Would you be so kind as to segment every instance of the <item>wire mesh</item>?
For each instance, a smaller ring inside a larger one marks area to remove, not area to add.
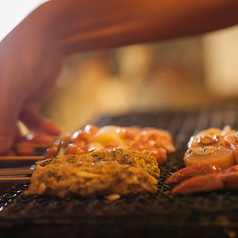
[[[165,182],[170,175],[183,167],[183,155],[186,149],[186,145],[190,137],[198,131],[211,127],[217,127],[221,128],[228,125],[237,130],[237,107],[215,109],[204,109],[196,111],[176,112],[163,112],[151,114],[131,114],[115,117],[105,117],[93,123],[99,126],[107,125],[153,127],[161,128],[169,131],[173,136],[177,151],[169,156],[167,161],[164,165],[160,166],[161,174],[158,185],[158,193],[154,195],[149,194],[122,198],[110,202],[103,197],[85,198],[76,196],[62,199],[56,197],[36,196],[28,196],[22,193],[29,186],[25,184],[17,184],[8,189],[0,199],[0,227],[3,233],[21,237],[35,233],[35,237],[45,235],[57,235],[61,237],[68,232],[68,237],[77,237],[79,231],[85,237],[112,236],[116,237],[127,236],[145,237],[145,234],[156,235],[159,231],[161,237],[192,237],[201,237],[201,233],[205,237],[225,237],[236,236],[238,229],[238,216],[236,216],[238,209],[238,191],[216,192],[208,192],[184,196],[172,197],[171,192],[172,186],[168,186]],[[27,228],[22,231],[19,226]],[[47,227],[48,233],[44,232]]]

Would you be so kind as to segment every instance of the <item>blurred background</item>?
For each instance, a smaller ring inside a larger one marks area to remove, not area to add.
[[[238,26],[229,28],[201,36],[189,37],[155,43],[129,46],[109,51],[99,51],[73,55],[67,59],[60,75],[55,89],[41,109],[41,113],[57,121],[62,127],[64,132],[71,132],[104,115],[119,115],[132,111],[145,113],[163,110],[190,110],[207,106],[218,106],[222,104],[236,104],[238,97]],[[0,40],[12,29],[31,11],[44,1],[34,0],[9,0],[0,2]]]

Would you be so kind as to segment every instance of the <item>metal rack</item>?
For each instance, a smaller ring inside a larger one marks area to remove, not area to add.
[[[184,166],[182,159],[190,136],[200,130],[212,127],[222,128],[226,125],[230,125],[232,129],[238,129],[238,106],[221,108],[207,109],[179,112],[164,112],[148,114],[133,113],[116,117],[104,117],[93,123],[99,126],[107,125],[153,127],[161,128],[170,131],[173,136],[177,151],[169,156],[167,162],[160,167],[161,173],[158,186],[159,192],[155,195],[142,195],[124,198],[110,202],[101,197],[92,198],[72,197],[63,199],[41,196],[27,196],[21,193],[29,186],[25,184],[17,184],[8,189],[0,199],[0,228],[2,237],[33,237],[49,237],[53,235],[60,237],[77,237],[81,234],[84,237],[154,237],[216,237],[235,237],[238,230],[238,191],[228,192],[215,192],[203,193],[186,196],[172,197],[171,192],[172,186],[166,185],[165,180],[173,173]]]

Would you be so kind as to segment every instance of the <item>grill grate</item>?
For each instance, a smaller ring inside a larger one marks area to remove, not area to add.
[[[168,160],[164,165],[160,166],[161,174],[158,185],[159,191],[157,195],[143,195],[124,198],[110,202],[101,197],[91,198],[74,197],[63,199],[40,196],[27,196],[21,193],[28,188],[27,184],[17,184],[8,189],[0,199],[0,227],[3,235],[7,237],[31,237],[34,232],[34,237],[58,235],[60,237],[77,237],[79,231],[85,237],[107,236],[124,237],[130,236],[143,237],[150,235],[159,235],[163,237],[168,237],[176,232],[176,237],[201,237],[201,233],[205,237],[234,237],[238,231],[238,218],[236,214],[238,210],[238,192],[211,192],[173,198],[171,194],[171,186],[166,186],[165,181],[170,175],[183,167],[182,159],[190,136],[198,131],[211,127],[217,127],[221,128],[228,124],[233,129],[238,129],[238,108],[234,107],[225,108],[205,109],[197,111],[181,112],[167,112],[155,114],[131,114],[115,117],[104,117],[94,124],[101,126],[112,124],[120,126],[150,126],[168,130],[172,133],[177,151],[169,156]]]

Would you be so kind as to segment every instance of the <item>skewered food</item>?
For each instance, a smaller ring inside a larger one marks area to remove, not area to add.
[[[179,171],[166,180],[168,184],[177,183],[182,183],[172,190],[172,195],[181,194],[187,194],[205,191],[234,189],[238,189],[238,150],[238,134],[236,130],[231,130],[229,126],[226,126],[223,130],[212,128],[201,132],[191,138],[188,144],[188,149],[184,157],[184,162],[187,167]]]
[[[185,153],[184,160],[186,166],[196,165],[201,164],[205,164],[209,163],[217,165],[223,169],[226,169],[235,164],[235,158],[234,153],[230,148],[222,147],[206,146],[208,147],[202,148],[192,148],[190,149]]]
[[[159,129],[152,128],[126,127],[113,126],[111,125],[100,128],[93,125],[87,125],[84,130],[80,130],[71,135],[65,137],[62,143],[56,142],[53,146],[49,148],[47,152],[50,157],[55,157],[60,146],[63,154],[86,154],[95,149],[106,149],[108,150],[114,148],[133,148],[138,150],[144,153],[148,153],[152,155],[156,158],[159,165],[164,163],[167,158],[167,154],[171,153],[175,151],[175,147],[173,145],[173,141],[172,137],[169,132]]]
[[[217,170],[207,170],[207,174],[196,176],[184,181],[184,182],[177,186],[172,190],[172,195],[183,194],[188,194],[200,192],[219,190],[237,190],[238,188],[238,165],[235,165],[230,168],[226,170],[221,171]]]
[[[74,164],[81,164],[85,166],[102,162],[106,163],[109,162],[117,162],[120,164],[126,164],[130,165],[134,167],[139,167],[145,169],[147,172],[155,177],[159,177],[160,173],[157,162],[155,158],[149,154],[143,153],[135,149],[127,148],[116,148],[110,150],[100,149],[92,151],[87,154],[79,155],[65,155],[57,156],[56,159],[48,159],[38,163],[42,166],[49,164],[60,164],[58,163],[67,164],[67,163]]]
[[[74,194],[85,196],[95,196],[99,195],[106,196],[113,194],[123,195],[127,195],[151,193],[156,193],[157,189],[156,185],[158,181],[155,177],[159,177],[159,170],[157,160],[152,156],[133,149],[125,148],[126,149],[116,148],[118,149],[107,150],[101,149],[82,155],[64,155],[51,159],[46,160],[42,162],[38,162],[35,170],[31,178],[31,183],[27,192],[27,194],[41,194],[56,195],[60,197],[65,197]]]
[[[172,153],[175,149],[172,138],[169,132],[160,129],[150,128],[107,126],[100,128],[92,125],[88,125],[82,130],[77,131],[72,135],[67,135],[63,140],[57,141],[48,150],[49,159],[42,162],[38,162],[35,170],[31,178],[31,183],[27,192],[29,194],[53,194],[62,197],[68,196],[74,194],[85,196],[101,195],[106,196],[113,194],[119,195],[126,195],[150,193],[156,193],[157,189],[156,184],[160,174],[159,165],[165,162],[167,158],[167,154]]]
[[[222,130],[216,128],[212,128],[207,130],[202,131],[196,135],[191,138],[188,144],[188,149],[185,154],[184,159],[185,166],[189,166],[199,164],[205,164],[209,163],[218,165],[223,169],[227,169],[236,163],[236,154],[238,154],[237,145],[238,145],[237,136],[237,131],[232,130],[227,126]]]
[[[166,182],[167,184],[180,183],[188,179],[202,175],[204,175],[212,173],[217,173],[223,170],[217,165],[213,164],[197,164],[199,165],[195,165],[188,167],[184,168],[180,170],[168,178]]]
[[[7,152],[6,152],[5,156],[14,156],[18,155],[23,156],[32,156],[37,155],[42,152],[41,149],[45,149],[53,145],[55,141],[54,137],[42,132],[41,133],[31,134],[25,135],[27,136],[17,135],[17,136],[11,149]]]

